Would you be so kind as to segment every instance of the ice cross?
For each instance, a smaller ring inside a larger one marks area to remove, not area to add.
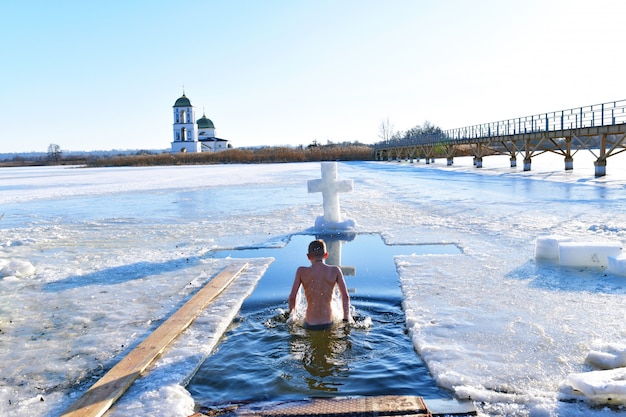
[[[337,180],[337,162],[321,162],[321,179],[308,180],[308,193],[321,192],[323,197],[323,207],[324,213],[323,217],[326,224],[336,224],[341,222],[340,208],[338,194],[340,192],[349,192],[353,190],[353,180]]]

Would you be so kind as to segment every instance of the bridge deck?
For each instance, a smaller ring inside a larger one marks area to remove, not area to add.
[[[530,161],[533,156],[545,152],[553,152],[564,155],[566,159],[566,169],[572,169],[571,158],[578,150],[598,151],[596,163],[596,177],[605,175],[606,159],[626,150],[626,100],[613,102],[489,123],[444,131],[419,134],[410,136],[408,132],[402,137],[398,137],[375,144],[375,159],[380,160],[423,158],[428,161],[437,157],[446,157],[450,166],[453,158],[460,153],[460,146],[464,147],[463,151],[468,151],[481,161],[484,156],[496,154],[510,154],[512,162],[518,154],[523,154],[525,162],[524,170],[530,170]],[[483,167],[481,162],[477,167]]]

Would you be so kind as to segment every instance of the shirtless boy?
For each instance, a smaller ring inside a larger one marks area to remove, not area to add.
[[[343,309],[343,322],[349,322],[350,302],[347,287],[341,269],[337,266],[326,265],[324,261],[328,256],[324,240],[315,240],[309,244],[307,257],[312,262],[310,267],[298,267],[289,297],[289,305],[290,313],[295,308],[296,298],[300,285],[302,285],[307,302],[307,308],[305,316],[304,327],[311,330],[325,330],[333,327],[331,302],[335,285],[337,285],[341,296]]]

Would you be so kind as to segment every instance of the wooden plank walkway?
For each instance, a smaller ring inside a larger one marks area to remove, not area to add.
[[[170,343],[194,321],[201,311],[229,286],[241,273],[247,266],[247,262],[238,262],[230,265],[223,270],[209,282],[196,294],[118,363],[62,414],[62,417],[101,417],[112,405],[153,362],[166,348]]]
[[[432,417],[422,398],[417,396],[406,396],[382,395],[384,396],[331,398],[321,399],[323,398],[282,403],[275,403],[266,407],[255,406],[251,409],[242,408],[229,415],[235,415],[239,417],[297,417],[314,416],[337,417],[378,416],[399,416]],[[189,417],[206,417],[212,414],[197,413]]]

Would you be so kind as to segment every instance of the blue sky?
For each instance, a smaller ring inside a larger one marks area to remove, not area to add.
[[[22,0],[0,2],[0,152],[46,151],[51,142],[66,150],[167,149],[172,139],[172,106],[183,91],[196,107],[198,119],[204,113],[215,123],[217,136],[230,140],[233,146],[286,145],[350,141],[377,142],[381,121],[388,118],[398,131],[428,122],[447,129],[622,99],[626,98],[624,50],[626,3],[620,0],[459,1],[374,0],[198,0],[180,1],[148,0],[40,1]]]

